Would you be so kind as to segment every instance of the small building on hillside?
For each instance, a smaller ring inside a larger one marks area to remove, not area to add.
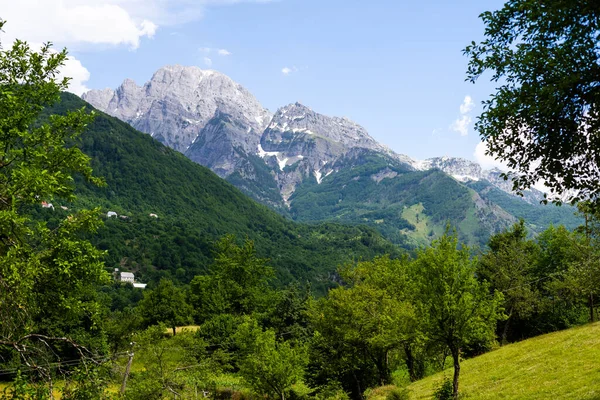
[[[134,274],[130,272],[121,272],[120,275],[120,280],[121,282],[134,283]]]
[[[135,277],[134,273],[128,272],[119,272],[119,268],[114,268],[113,276],[114,276],[115,281],[123,283],[128,283],[132,284],[133,288],[140,289],[145,289],[147,285],[148,284],[137,282],[135,282]]]
[[[107,216],[107,218],[116,217],[117,217],[117,213],[113,211],[108,211]]]

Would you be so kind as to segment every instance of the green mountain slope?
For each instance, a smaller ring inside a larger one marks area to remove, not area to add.
[[[475,358],[464,361],[461,366],[460,391],[465,398],[476,399],[536,400],[541,399],[566,399],[587,400],[600,399],[600,323],[595,323],[533,338],[522,342],[509,345]],[[444,377],[452,378],[452,368],[443,372],[414,383],[408,387],[411,393],[410,399],[431,399],[435,388],[439,386]]]
[[[319,186],[315,180],[299,187],[291,199],[291,213],[297,221],[335,220],[345,223],[372,225],[389,239],[397,243],[403,243],[408,235],[413,244],[425,244],[444,231],[445,226],[448,222],[457,228],[461,239],[469,243],[483,243],[491,232],[504,227],[514,221],[509,217],[495,215],[493,210],[484,203],[475,201],[477,194],[439,170],[419,171],[411,171],[404,165],[375,153],[364,152],[345,159],[338,163],[339,172],[324,178]]]
[[[93,240],[102,248],[108,251],[107,266],[135,271],[142,282],[166,276],[186,282],[196,274],[203,272],[211,259],[212,243],[222,235],[234,234],[241,240],[247,237],[255,242],[259,256],[269,258],[276,269],[280,282],[286,282],[295,279],[311,281],[317,288],[329,285],[337,265],[355,258],[370,258],[377,254],[389,253],[398,254],[398,250],[372,229],[365,227],[349,227],[336,224],[302,225],[289,220],[248,198],[237,189],[213,173],[115,118],[100,113],[82,136],[80,145],[84,152],[92,156],[92,165],[96,174],[105,178],[107,185],[101,188],[92,186],[80,180],[76,180],[78,200],[75,205],[55,203],[56,213],[67,213],[57,205],[72,207],[100,207],[103,212],[114,211],[120,216],[106,219],[105,227]],[[48,112],[60,112],[88,105],[76,96],[64,93],[61,103]]]
[[[564,225],[569,229],[573,229],[579,226],[583,223],[581,217],[575,215],[576,208],[568,205],[556,206],[551,204],[547,205],[530,204],[495,187],[488,182],[482,181],[470,182],[466,185],[473,189],[483,198],[498,205],[515,217],[524,219],[532,231],[539,232],[552,224],[556,225],[560,224]]]
[[[290,200],[292,217],[298,221],[336,221],[353,224],[365,224],[375,228],[391,241],[401,244],[408,242],[414,245],[425,245],[443,232],[447,223],[456,228],[461,240],[472,245],[484,245],[490,235],[509,226],[521,218],[525,218],[533,232],[539,232],[552,224],[564,224],[571,228],[580,224],[579,219],[573,215],[573,209],[568,207],[558,208],[553,206],[533,205],[503,192],[487,183],[481,182],[465,185],[439,170],[415,171],[408,169],[406,165],[374,152],[362,151],[340,160],[334,167],[337,172],[325,177],[319,185],[314,178],[299,186]]]

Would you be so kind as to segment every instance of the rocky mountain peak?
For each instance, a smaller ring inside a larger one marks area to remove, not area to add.
[[[316,112],[304,105],[298,102],[281,108],[275,113],[262,141],[263,145],[276,144],[284,142],[282,135],[290,138],[300,136],[309,136],[314,140],[322,139],[334,142],[337,146],[345,149],[353,147],[358,147],[372,149],[384,149],[384,147],[371,137],[363,127],[346,118],[330,117]]]
[[[229,115],[244,124],[247,133],[259,136],[270,121],[271,113],[262,107],[250,92],[224,74],[210,70],[203,70],[194,66],[168,65],[155,72],[150,80],[140,87],[132,79],[127,79],[115,90],[90,91],[83,95],[83,99],[102,111],[128,122],[137,129],[150,134],[158,140],[179,151],[184,152],[189,148],[209,121],[219,112]]]
[[[485,170],[478,164],[472,161],[456,157],[442,156],[419,161],[414,161],[410,164],[417,170],[439,169],[459,181],[465,183],[471,181],[478,181],[483,180],[487,181],[497,188],[507,193],[514,195],[513,188],[513,184],[511,180],[504,180],[503,175],[504,172],[497,168],[493,168],[489,170]],[[530,204],[537,204],[544,198],[544,194],[536,189],[532,188],[523,192],[523,199]]]
[[[422,165],[422,167],[427,166],[427,169],[437,168],[452,176],[456,179],[463,182],[471,180],[476,181],[484,178],[483,172],[480,165],[471,161],[465,159],[453,157],[444,156],[442,157],[438,157],[427,159]]]
[[[277,196],[268,195],[274,202],[279,194],[286,203],[299,184],[313,177],[318,184],[330,174],[337,172],[336,162],[353,155],[359,158],[364,154],[375,152],[410,166],[416,170],[439,169],[464,183],[485,179],[502,190],[511,193],[512,183],[503,180],[500,171],[485,171],[477,164],[468,160],[444,156],[418,161],[394,152],[371,137],[365,128],[346,117],[330,117],[319,113],[298,101],[279,108],[273,115],[261,105],[248,90],[224,74],[211,70],[206,70],[193,66],[167,65],[156,71],[149,81],[140,86],[128,78],[116,89],[93,90],[83,95],[83,99],[105,112],[129,123],[134,127],[184,154],[191,159],[210,168],[222,177],[228,177],[237,172],[238,186],[253,188],[264,186],[264,181],[269,181],[268,190],[277,191]],[[260,156],[266,165],[260,166],[252,156]]]

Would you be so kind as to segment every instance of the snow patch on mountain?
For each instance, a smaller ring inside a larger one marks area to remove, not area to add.
[[[314,170],[314,175],[316,179],[318,184],[321,184],[322,178],[322,172],[321,174],[320,170],[316,170],[315,172]]]

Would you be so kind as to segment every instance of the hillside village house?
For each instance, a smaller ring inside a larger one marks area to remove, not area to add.
[[[135,276],[133,273],[129,272],[119,272],[119,268],[115,268],[113,274],[115,281],[118,281],[122,283],[130,283],[132,284],[134,288],[142,289],[146,289],[147,284],[138,282],[135,282]]]
[[[130,272],[121,272],[120,275],[120,280],[121,282],[134,283],[134,274]]]

